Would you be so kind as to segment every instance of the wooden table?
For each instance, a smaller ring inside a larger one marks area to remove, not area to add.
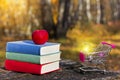
[[[1,66],[0,71],[0,80],[120,80],[120,76],[119,76],[120,74],[117,72],[107,72],[106,74],[102,74],[97,72],[95,73],[96,72],[92,73],[88,73],[84,74],[78,72],[74,70],[72,65],[74,64],[78,64],[77,62],[69,60],[62,60],[61,59],[60,64],[61,69],[58,71],[53,72],[46,74],[42,75],[38,75],[25,73],[21,73],[10,71],[5,70],[3,66],[3,69]]]

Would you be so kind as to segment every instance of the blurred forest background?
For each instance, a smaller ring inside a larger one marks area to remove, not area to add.
[[[49,33],[50,38],[49,41],[54,42],[59,42],[63,44],[61,44],[62,56],[60,56],[64,59],[67,59],[78,60],[78,55],[80,51],[85,51],[86,53],[91,51],[102,41],[106,41],[110,43],[116,44],[116,48],[112,50],[111,55],[109,58],[108,63],[108,69],[116,71],[120,71],[120,19],[120,0],[0,0],[0,66],[3,66],[5,58],[5,50],[6,42],[10,41],[31,39],[31,34],[34,30],[39,29],[46,29]]]

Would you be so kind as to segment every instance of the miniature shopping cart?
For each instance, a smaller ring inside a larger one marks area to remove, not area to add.
[[[107,43],[108,42],[101,42],[94,51],[95,52],[90,53],[90,55],[85,55],[85,53],[80,52],[79,57],[80,61],[84,63],[82,64],[86,65],[83,67],[79,67],[79,70],[83,72],[83,73],[90,72],[100,72],[105,73],[106,71],[107,66],[105,62],[107,61],[107,58],[110,54],[111,49],[116,47],[115,46],[115,45]],[[102,69],[98,66],[102,66],[105,68],[103,69]]]

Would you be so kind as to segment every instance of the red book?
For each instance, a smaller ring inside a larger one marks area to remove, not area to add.
[[[25,62],[18,61],[12,60],[6,60],[5,63],[5,68],[8,70],[20,72],[30,73],[35,74],[43,74],[58,70],[59,68],[59,61],[54,62],[45,64],[40,65],[42,64],[36,64]]]

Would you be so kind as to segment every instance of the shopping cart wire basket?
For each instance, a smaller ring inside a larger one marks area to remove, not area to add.
[[[86,53],[80,52],[79,57],[80,61],[85,65],[84,67],[80,67],[79,69],[84,72],[93,72],[95,71],[98,72],[96,71],[101,72],[106,72],[107,66],[106,68],[106,63],[105,62],[107,61],[107,57],[110,55],[110,51],[113,50],[111,49],[117,47],[113,44],[110,44],[106,42],[101,42],[95,49],[93,52],[88,55],[84,54]],[[100,65],[104,66],[104,69],[101,69],[97,66]],[[88,66],[92,64],[95,66]]]

